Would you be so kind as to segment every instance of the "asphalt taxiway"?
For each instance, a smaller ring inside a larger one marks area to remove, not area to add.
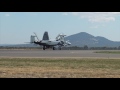
[[[15,58],[109,58],[109,59],[111,58],[120,59],[120,54],[110,54],[100,53],[96,53],[94,52],[99,50],[6,50],[8,49],[4,50],[1,49],[0,52],[0,58],[6,58],[10,57]]]

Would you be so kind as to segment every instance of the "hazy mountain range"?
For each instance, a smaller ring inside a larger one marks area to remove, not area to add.
[[[120,45],[120,41],[118,42],[109,40],[109,39],[99,36],[96,37],[85,32],[83,32],[75,34],[65,37],[65,40],[69,40],[72,44],[71,46],[75,46],[84,47],[82,46],[87,45],[89,47],[119,47]],[[10,46],[13,47],[11,46],[18,47],[40,47],[38,45],[30,44],[23,44],[13,45],[3,44],[5,45],[0,45],[1,46]]]
[[[72,46],[77,46],[84,47],[82,46],[87,45],[89,47],[105,47],[103,46],[112,47],[116,47],[120,46],[120,41],[118,42],[109,40],[109,39],[99,36],[96,37],[85,32],[80,32],[82,33],[76,33],[78,34],[71,35],[65,38],[65,39],[70,41],[72,44]]]

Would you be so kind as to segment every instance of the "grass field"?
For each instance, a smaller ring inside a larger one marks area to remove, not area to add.
[[[40,58],[5,58],[0,58],[0,78],[120,78],[120,59],[88,59],[80,58],[82,59],[77,58],[75,59],[67,59],[53,58],[48,59]]]

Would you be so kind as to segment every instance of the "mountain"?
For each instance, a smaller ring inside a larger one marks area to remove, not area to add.
[[[118,42],[112,41],[103,37],[99,36],[96,37],[85,32],[81,32],[81,33],[74,34],[66,37],[65,40],[69,40],[72,44],[72,46],[77,46],[84,47],[82,46],[87,45],[89,47],[106,47],[104,46],[109,47],[116,47],[120,46],[120,42]]]

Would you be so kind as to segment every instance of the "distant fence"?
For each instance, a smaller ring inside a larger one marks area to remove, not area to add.
[[[9,47],[5,46],[4,48],[4,46],[0,46],[0,49],[42,49],[42,47]]]
[[[62,50],[120,50],[120,46],[118,47],[88,47],[90,48],[86,47],[81,47],[74,46],[70,47],[62,47]],[[42,49],[42,47],[14,47],[4,46],[0,46],[0,49]]]

